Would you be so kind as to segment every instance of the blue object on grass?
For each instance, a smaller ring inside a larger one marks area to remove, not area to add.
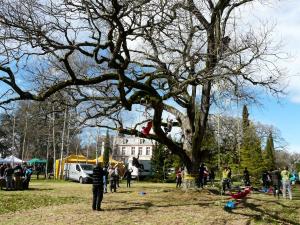
[[[235,202],[231,201],[229,201],[225,204],[225,208],[235,209],[234,208],[236,207]]]

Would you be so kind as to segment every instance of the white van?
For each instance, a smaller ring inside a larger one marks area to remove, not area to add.
[[[129,157],[127,163],[128,165],[128,169],[133,171],[132,172],[131,175],[133,179],[135,179],[139,176],[140,177],[146,177],[152,174],[151,161],[152,160],[144,160],[138,159],[139,163],[143,165],[144,169],[140,169],[132,165],[133,157]]]
[[[95,165],[91,164],[77,163],[65,163],[64,166],[64,176],[65,180],[70,180],[77,181],[82,184],[83,183],[90,183],[93,181],[92,177],[93,169]]]

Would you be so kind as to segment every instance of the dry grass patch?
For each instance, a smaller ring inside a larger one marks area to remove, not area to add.
[[[43,224],[126,224],[204,224],[211,224],[215,225],[224,224],[240,225],[247,224],[289,224],[298,225],[300,220],[300,194],[294,201],[275,200],[273,196],[269,196],[262,194],[252,194],[245,203],[238,206],[238,208],[228,212],[224,210],[224,205],[228,198],[213,194],[213,190],[191,190],[187,192],[175,188],[173,184],[141,183],[133,183],[132,188],[126,188],[123,183],[117,193],[109,193],[104,195],[104,199],[102,205],[104,211],[96,212],[91,210],[91,185],[83,185],[71,182],[37,181],[31,184],[32,190],[20,192],[0,192],[0,211],[1,217],[0,224],[35,224],[39,221],[43,221]],[[3,208],[4,201],[6,201],[6,212]],[[145,193],[143,196],[141,192]],[[18,205],[21,207],[14,207]]]

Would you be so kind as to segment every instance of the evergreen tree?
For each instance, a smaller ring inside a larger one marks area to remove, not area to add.
[[[167,173],[171,167],[177,167],[178,169],[180,162],[179,157],[174,157],[174,155],[171,155],[165,145],[159,144],[155,146],[155,151],[154,149],[153,154],[151,160],[151,165],[154,172],[154,177],[160,180],[167,178]]]
[[[243,134],[245,133],[250,124],[249,115],[248,110],[246,105],[243,106],[242,119],[243,117],[242,122]]]
[[[250,123],[248,110],[246,105],[243,106],[242,124],[243,132],[242,141],[242,145],[240,151],[240,158],[241,162],[240,163],[242,168],[243,168],[247,167],[251,175],[256,177],[257,179],[260,178],[261,173],[263,169],[263,161],[262,156],[261,141],[256,132],[256,129],[254,125]]]
[[[242,168],[243,168],[247,167],[251,175],[257,177],[255,178],[260,178],[261,173],[263,169],[263,162],[262,157],[261,142],[257,134],[256,135],[256,130],[254,126],[250,124],[248,128],[245,131],[243,139],[243,143],[240,154],[241,158],[241,164]]]
[[[105,139],[104,144],[103,160],[104,165],[107,165],[109,161],[109,156],[111,152],[110,142],[110,138],[108,130],[107,130]]]
[[[264,162],[265,168],[269,170],[275,168],[275,152],[273,138],[272,133],[270,133],[268,137],[264,153]]]
[[[252,139],[248,136],[250,136],[250,123],[248,109],[246,105],[243,106],[242,117],[242,141],[239,155],[240,165],[243,168],[247,167],[248,169],[251,163],[250,158],[251,160],[251,146],[249,142]]]

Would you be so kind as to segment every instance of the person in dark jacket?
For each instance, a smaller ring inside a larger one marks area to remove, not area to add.
[[[22,189],[22,181],[21,177],[23,176],[22,168],[20,164],[17,164],[14,169],[15,186],[15,190],[18,190]]]
[[[251,185],[250,180],[250,175],[248,169],[247,171],[247,167],[246,166],[243,173],[244,179],[244,185],[246,186],[250,186]]]
[[[199,174],[198,183],[198,187],[199,187],[203,188],[204,186],[204,174],[206,169],[204,164],[202,163],[199,169]]]
[[[7,168],[5,170],[4,174],[6,182],[6,190],[13,190],[14,186],[13,185],[13,175],[14,171],[10,164],[7,164]]]
[[[101,164],[97,164],[95,168],[93,170],[93,176],[92,174],[93,180],[93,186],[92,190],[93,194],[93,198],[92,209],[94,210],[101,211],[101,204],[103,197],[103,176],[105,175],[103,169],[100,165]]]
[[[27,190],[28,188],[29,190],[29,183],[31,179],[31,176],[33,172],[31,167],[27,167],[25,168],[24,169],[24,176],[23,185],[23,189]]]
[[[132,175],[131,175],[133,171],[132,169],[127,169],[124,175],[124,178],[126,178],[127,184],[127,188],[130,188]]]
[[[269,172],[265,170],[262,175],[263,187],[266,192],[267,190],[270,186],[270,181],[271,181]]]
[[[280,171],[276,169],[272,171],[271,170],[270,175],[273,188],[273,193],[274,197],[275,197],[279,198],[280,192],[281,182],[281,178]]]

